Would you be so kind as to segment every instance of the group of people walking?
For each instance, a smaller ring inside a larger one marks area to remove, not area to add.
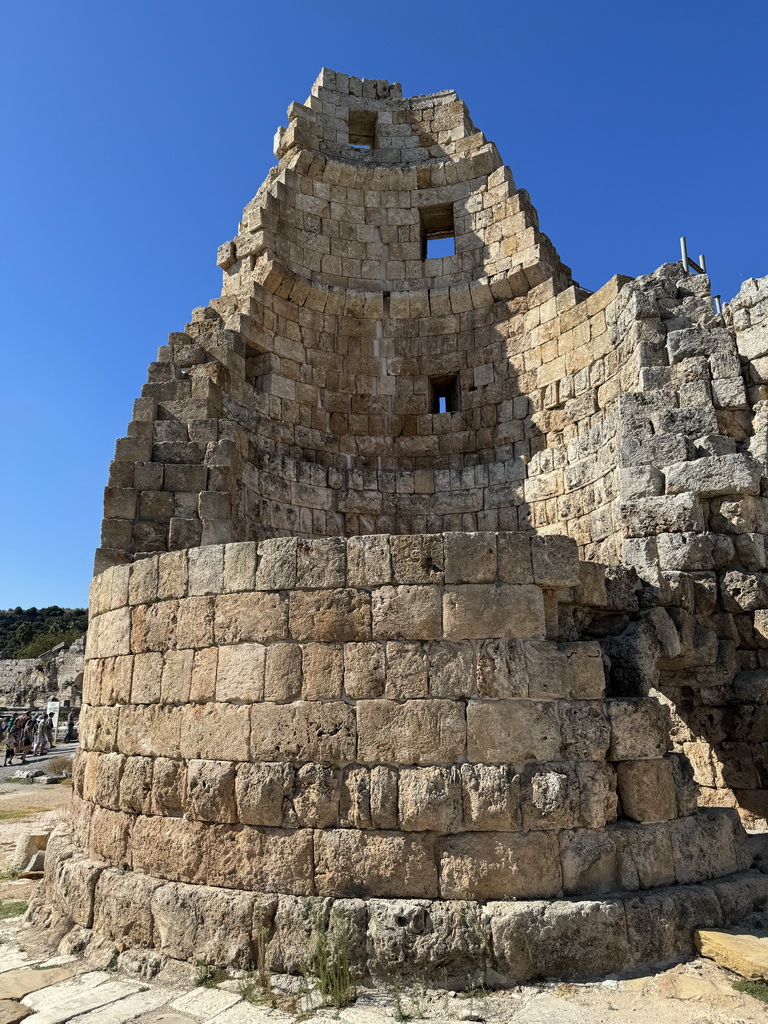
[[[28,756],[38,756],[46,753],[55,746],[56,739],[53,715],[49,713],[36,715],[28,712],[18,716],[9,716],[0,722],[0,741],[4,741],[5,749],[4,766],[13,765],[15,757],[20,757],[20,764],[26,764]],[[69,740],[74,723],[68,720],[69,727],[67,738]]]

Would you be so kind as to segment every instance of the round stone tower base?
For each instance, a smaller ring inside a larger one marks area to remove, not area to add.
[[[730,927],[768,903],[768,875],[751,869],[697,884],[668,886],[644,891],[610,893],[588,898],[496,901],[309,897],[252,892],[163,880],[87,858],[75,844],[67,825],[56,829],[48,845],[45,891],[30,907],[29,918],[38,924],[77,933],[78,943],[129,950],[152,950],[161,957],[244,969],[264,967],[271,973],[301,974],[311,970],[312,950],[322,934],[330,956],[345,955],[363,980],[382,982],[399,975],[459,990],[480,983],[495,988],[542,978],[587,979],[669,963],[694,952],[693,934],[698,927]]]

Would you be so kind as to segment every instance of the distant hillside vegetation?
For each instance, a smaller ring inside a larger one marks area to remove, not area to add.
[[[25,609],[18,607],[11,610],[0,610],[0,658],[35,658],[62,642],[70,644],[87,631],[87,609],[70,609],[52,606],[44,609],[31,608]]]

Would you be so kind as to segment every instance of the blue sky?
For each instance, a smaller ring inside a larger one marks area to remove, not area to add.
[[[291,100],[304,101],[321,65],[358,76],[400,80],[406,96],[454,87],[539,209],[541,224],[580,283],[595,290],[615,273],[641,275],[678,256],[678,237],[686,233],[692,255],[706,253],[715,291],[730,299],[745,277],[768,274],[766,196],[768,6],[756,0],[736,4],[563,2],[521,4],[308,2],[262,3],[252,0],[27,0],[3,5],[0,21],[3,42],[0,185],[2,207],[0,428],[5,456],[0,494],[0,607],[84,604],[100,525],[102,492],[116,437],[122,436],[156,349],[221,289],[215,248],[234,235],[240,213],[272,165],[271,140]]]

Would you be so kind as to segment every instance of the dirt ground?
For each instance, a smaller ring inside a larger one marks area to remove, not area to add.
[[[19,834],[24,831],[42,829],[66,815],[71,797],[71,783],[52,785],[27,784],[0,782],[0,873],[7,871],[7,864],[13,853]],[[2,895],[0,882],[0,897]]]

